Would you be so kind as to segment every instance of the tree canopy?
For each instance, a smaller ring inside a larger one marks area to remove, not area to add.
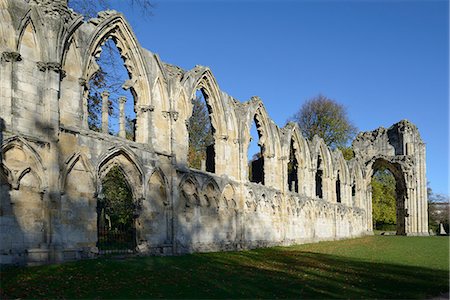
[[[298,124],[304,137],[311,141],[315,134],[322,138],[328,146],[329,146],[333,149],[337,148],[346,147],[351,140],[353,139],[357,132],[357,128],[352,124],[348,117],[346,108],[341,104],[320,94],[319,95],[310,99],[303,104],[297,113],[295,113],[292,119]]]
[[[372,215],[374,227],[381,226],[387,224],[396,224],[396,200],[395,179],[391,172],[386,169],[376,171],[371,180],[372,192]]]

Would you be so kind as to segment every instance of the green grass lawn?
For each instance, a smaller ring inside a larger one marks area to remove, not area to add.
[[[425,298],[449,291],[449,237],[439,237],[369,236],[350,240],[301,245],[289,247],[279,247],[238,252],[197,254],[174,257],[145,257],[141,258],[88,260],[55,265],[21,268],[5,268],[1,270],[1,298],[166,298],[391,298]]]

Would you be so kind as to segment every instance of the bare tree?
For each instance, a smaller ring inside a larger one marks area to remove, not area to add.
[[[118,52],[114,42],[111,38],[101,46],[102,50],[101,55],[97,60],[100,69],[90,78],[90,88],[88,99],[88,112],[89,114],[88,123],[91,130],[100,131],[101,127],[101,93],[105,90],[110,93],[109,104],[109,115],[117,117],[118,107],[118,98],[124,94],[122,87],[125,81],[129,78],[127,70],[123,66],[123,61]],[[99,11],[106,10],[111,7],[111,0],[98,0],[94,1],[88,0],[69,0],[68,5],[75,11],[83,15],[87,19],[95,17]],[[127,0],[132,9],[138,10],[142,17],[150,17],[154,7],[150,0]],[[134,139],[134,115],[128,115],[126,123],[126,137],[129,139]],[[128,93],[129,99],[132,94]]]
[[[110,8],[111,4],[110,0],[68,0],[68,5],[77,12],[81,14],[86,18],[91,18],[96,16],[99,11],[106,10]],[[131,8],[135,9],[140,13],[142,17],[151,17],[154,7],[150,0],[125,0],[130,4]]]

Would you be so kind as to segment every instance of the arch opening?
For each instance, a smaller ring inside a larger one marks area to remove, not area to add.
[[[215,146],[214,135],[215,131],[211,121],[211,112],[212,108],[208,104],[207,99],[207,95],[203,89],[198,89],[196,92],[195,97],[192,101],[192,113],[188,125],[189,142],[188,155],[188,164],[190,168],[201,170],[213,173],[215,172]]]
[[[373,165],[372,170],[371,182],[372,200],[372,225],[374,230],[389,231],[395,232],[398,235],[406,235],[405,225],[407,214],[405,207],[406,189],[405,181],[403,177],[403,173],[400,165],[392,163],[383,159],[377,159]]]
[[[108,37],[104,43],[99,47],[99,51],[95,58],[96,70],[89,79],[87,99],[87,118],[88,128],[91,130],[121,137],[133,141],[135,140],[136,118],[135,104],[137,101],[137,96],[131,84],[131,75],[125,64],[125,59],[121,54],[117,46],[117,40],[113,37]]]
[[[316,197],[323,199],[323,165],[321,155],[318,155],[317,160],[317,167],[315,177],[315,193]]]
[[[123,172],[118,166],[114,166],[108,172],[102,180],[102,195],[99,196],[97,202],[97,215],[98,237],[97,247],[101,253],[129,253],[135,251],[136,245],[135,207],[131,188]]]
[[[298,172],[299,164],[296,156],[297,152],[294,146],[294,141],[295,140],[291,139],[289,156],[288,167],[288,186],[290,191],[298,193],[299,191],[299,187]]]
[[[262,133],[261,130],[261,126],[258,122],[258,120],[255,116],[250,129],[250,141],[247,153],[248,153],[248,178],[250,182],[259,183],[264,184],[264,148],[261,142]]]
[[[341,183],[339,171],[338,171],[337,175],[336,184],[336,199],[338,203],[341,203]]]
[[[356,199],[356,183],[357,182],[353,181],[351,188],[352,203],[353,207],[356,207],[357,206]]]

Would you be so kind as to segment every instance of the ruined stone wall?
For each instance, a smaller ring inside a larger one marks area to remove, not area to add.
[[[136,221],[136,251],[151,254],[177,254],[198,251],[230,250],[348,238],[368,234],[372,232],[370,181],[375,166],[380,161],[386,162],[396,173],[402,191],[401,214],[405,220],[404,234],[423,234],[427,233],[425,158],[425,147],[415,127],[408,122],[398,123],[388,130],[383,129],[359,135],[354,143],[356,158],[346,162],[339,150],[331,151],[318,136],[311,141],[304,140],[296,124],[291,123],[280,129],[270,118],[258,96],[242,103],[221,91],[211,71],[206,67],[198,66],[188,71],[163,62],[157,55],[141,48],[129,25],[121,14],[114,11],[100,12],[98,17],[87,21],[66,7],[66,1],[42,1],[0,0],[0,93],[1,143],[0,188],[1,205],[0,218],[0,263],[28,263],[69,260],[95,256],[97,252],[97,202],[103,197],[102,180],[112,167],[120,167],[132,189]],[[87,123],[87,99],[90,78],[99,69],[95,59],[101,51],[101,47],[109,37],[116,43],[130,75],[125,87],[133,91],[136,116],[136,141],[89,130]],[[197,89],[202,89],[211,110],[211,122],[214,129],[215,153],[215,173],[187,168],[188,130],[186,125],[192,113],[192,100]],[[264,185],[248,182],[247,152],[250,140],[250,125],[256,119],[264,161]],[[292,140],[298,163],[298,193],[289,191],[287,169]],[[315,176],[319,168],[322,173],[323,197],[316,197]],[[341,202],[337,198],[336,183],[339,173]]]

